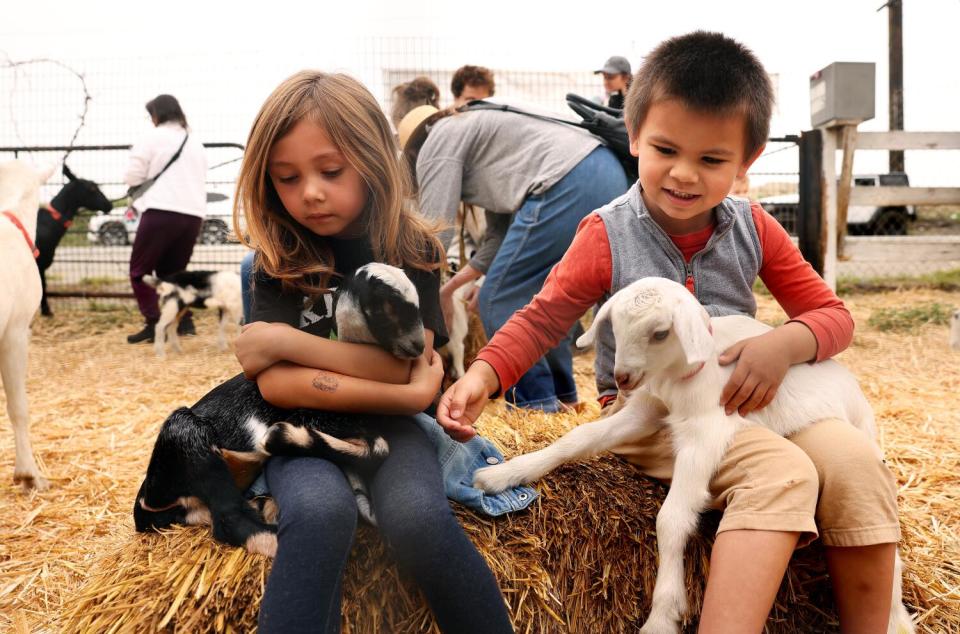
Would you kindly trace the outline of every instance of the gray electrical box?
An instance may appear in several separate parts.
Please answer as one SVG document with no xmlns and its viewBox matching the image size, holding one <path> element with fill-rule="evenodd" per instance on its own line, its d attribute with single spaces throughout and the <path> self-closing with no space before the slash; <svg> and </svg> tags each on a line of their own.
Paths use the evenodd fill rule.
<svg viewBox="0 0 960 634">
<path fill-rule="evenodd" d="M 835 62 L 813 74 L 810 79 L 810 105 L 812 126 L 819 127 L 861 122 L 875 117 L 875 64 L 870 62 Z"/>
</svg>

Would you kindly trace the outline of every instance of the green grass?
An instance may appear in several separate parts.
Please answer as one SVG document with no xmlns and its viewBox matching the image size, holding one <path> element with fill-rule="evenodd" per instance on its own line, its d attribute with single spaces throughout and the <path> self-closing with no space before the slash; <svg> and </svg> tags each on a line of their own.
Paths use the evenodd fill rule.
<svg viewBox="0 0 960 634">
<path fill-rule="evenodd" d="M 960 291 L 960 269 L 955 269 L 916 276 L 903 276 L 872 278 L 838 278 L 838 294 L 849 294 L 879 292 L 906 289 L 927 289 L 947 291 Z"/>
<path fill-rule="evenodd" d="M 916 305 L 906 308 L 890 308 L 880 309 L 872 313 L 868 321 L 869 326 L 885 332 L 915 330 L 924 325 L 930 324 L 937 325 L 944 325 L 948 323 L 953 311 L 952 307 L 935 302 Z"/>
<path fill-rule="evenodd" d="M 105 276 L 94 276 L 92 277 L 85 277 L 80 279 L 78 284 L 83 287 L 92 287 L 87 290 L 96 290 L 105 287 L 127 282 L 127 278 L 121 278 Z"/>
</svg>

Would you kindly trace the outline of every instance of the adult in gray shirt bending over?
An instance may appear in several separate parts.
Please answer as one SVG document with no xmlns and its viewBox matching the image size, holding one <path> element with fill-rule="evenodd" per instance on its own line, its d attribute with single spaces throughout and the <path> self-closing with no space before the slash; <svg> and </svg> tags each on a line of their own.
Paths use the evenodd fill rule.
<svg viewBox="0 0 960 634">
<path fill-rule="evenodd" d="M 472 259 L 441 290 L 441 305 L 449 322 L 453 292 L 459 287 L 486 274 L 479 296 L 479 313 L 488 338 L 494 334 L 515 311 L 525 306 L 542 286 L 550 270 L 568 249 L 581 218 L 625 192 L 629 183 L 614 154 L 586 131 L 520 114 L 495 110 L 458 112 L 422 106 L 411 111 L 398 126 L 399 139 L 417 180 L 422 214 L 452 224 L 460 201 L 486 209 L 488 233 Z M 503 396 L 518 407 L 554 411 L 577 402 L 569 341 L 564 341 L 548 353 Z M 453 233 L 448 230 L 442 238 L 449 243 Z"/>
</svg>

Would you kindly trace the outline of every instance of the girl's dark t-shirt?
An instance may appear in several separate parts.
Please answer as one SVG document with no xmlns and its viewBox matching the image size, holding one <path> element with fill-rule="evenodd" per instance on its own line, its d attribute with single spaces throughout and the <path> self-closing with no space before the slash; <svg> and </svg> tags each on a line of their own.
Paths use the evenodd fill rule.
<svg viewBox="0 0 960 634">
<path fill-rule="evenodd" d="M 327 238 L 327 244 L 333 252 L 335 272 L 341 277 L 335 277 L 331 282 L 332 289 L 311 303 L 308 297 L 300 293 L 283 291 L 281 282 L 260 272 L 255 275 L 251 311 L 251 321 L 282 322 L 317 336 L 329 338 L 336 333 L 333 309 L 333 296 L 337 281 L 352 274 L 356 269 L 375 260 L 368 240 L 364 238 L 346 240 Z M 404 270 L 416 287 L 419 298 L 421 317 L 424 327 L 434 332 L 434 347 L 439 348 L 447 342 L 448 337 L 439 303 L 439 272 L 405 268 Z"/>
</svg>

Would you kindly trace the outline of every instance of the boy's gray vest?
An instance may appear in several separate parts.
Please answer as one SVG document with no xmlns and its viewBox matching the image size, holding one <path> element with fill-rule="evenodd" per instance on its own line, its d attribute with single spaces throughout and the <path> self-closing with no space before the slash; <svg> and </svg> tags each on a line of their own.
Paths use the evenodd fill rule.
<svg viewBox="0 0 960 634">
<path fill-rule="evenodd" d="M 611 295 L 642 277 L 664 277 L 685 285 L 688 276 L 692 275 L 694 282 L 694 294 L 711 316 L 735 314 L 755 316 L 756 304 L 752 289 L 762 264 L 762 250 L 748 200 L 726 197 L 716 208 L 716 228 L 704 249 L 697 252 L 687 264 L 678 247 L 650 215 L 640 196 L 639 185 L 635 183 L 625 194 L 597 211 L 604 223 L 610 245 L 612 260 Z M 608 323 L 601 325 L 596 342 L 595 372 L 600 395 L 615 394 L 617 390 L 613 374 L 615 343 L 611 327 Z"/>
</svg>

